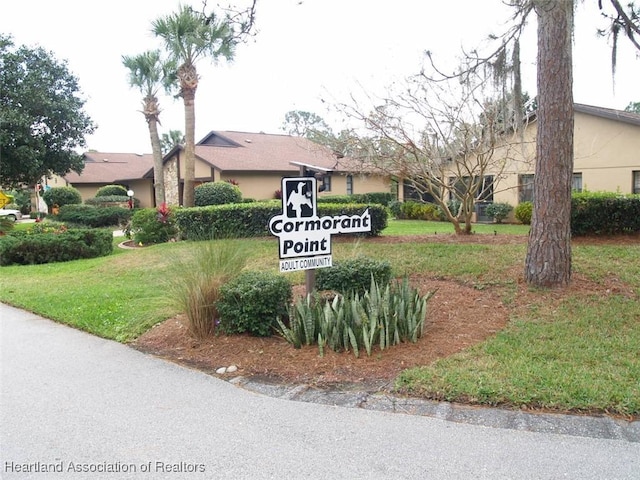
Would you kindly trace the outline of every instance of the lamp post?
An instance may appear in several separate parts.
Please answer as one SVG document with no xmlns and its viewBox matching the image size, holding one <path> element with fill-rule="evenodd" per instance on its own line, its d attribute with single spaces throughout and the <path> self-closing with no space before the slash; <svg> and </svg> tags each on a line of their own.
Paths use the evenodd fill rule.
<svg viewBox="0 0 640 480">
<path fill-rule="evenodd" d="M 127 196 L 129 197 L 128 204 L 130 209 L 133 209 L 133 201 L 134 191 L 130 189 L 127 192 Z"/>
</svg>

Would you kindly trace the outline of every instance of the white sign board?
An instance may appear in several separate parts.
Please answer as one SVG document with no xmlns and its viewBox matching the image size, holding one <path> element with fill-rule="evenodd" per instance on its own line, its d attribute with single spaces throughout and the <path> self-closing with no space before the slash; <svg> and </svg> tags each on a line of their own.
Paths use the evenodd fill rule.
<svg viewBox="0 0 640 480">
<path fill-rule="evenodd" d="M 280 271 L 284 272 L 328 267 L 332 266 L 331 247 L 331 234 L 367 232 L 371 230 L 371 217 L 368 209 L 360 215 L 346 215 L 318 217 L 317 212 L 316 181 L 315 177 L 284 177 L 282 181 L 282 214 L 270 218 L 269 228 L 271 233 L 279 238 Z"/>
</svg>

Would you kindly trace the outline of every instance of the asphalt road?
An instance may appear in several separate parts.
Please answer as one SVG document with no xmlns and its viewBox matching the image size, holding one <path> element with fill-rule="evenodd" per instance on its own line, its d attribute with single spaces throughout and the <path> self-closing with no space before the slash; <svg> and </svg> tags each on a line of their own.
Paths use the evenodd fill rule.
<svg viewBox="0 0 640 480">
<path fill-rule="evenodd" d="M 1 366 L 0 403 L 0 478 L 7 479 L 327 479 L 640 479 L 640 442 L 496 428 L 454 422 L 429 417 L 287 400 L 252 392 L 214 377 L 143 354 L 118 343 L 101 339 L 13 308 L 0 304 Z"/>
</svg>

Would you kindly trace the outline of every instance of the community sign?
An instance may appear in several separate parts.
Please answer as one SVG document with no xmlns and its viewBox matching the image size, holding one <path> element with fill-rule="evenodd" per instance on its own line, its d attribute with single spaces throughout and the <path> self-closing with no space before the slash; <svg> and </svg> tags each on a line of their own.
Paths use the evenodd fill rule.
<svg viewBox="0 0 640 480">
<path fill-rule="evenodd" d="M 371 231 L 371 216 L 368 208 L 360 215 L 344 215 L 319 217 L 317 213 L 317 190 L 315 177 L 284 177 L 282 181 L 282 213 L 271 218 L 269 224 L 270 232 L 279 238 L 280 272 L 286 272 L 328 267 L 332 267 L 331 244 L 331 235 L 367 232 Z"/>
</svg>

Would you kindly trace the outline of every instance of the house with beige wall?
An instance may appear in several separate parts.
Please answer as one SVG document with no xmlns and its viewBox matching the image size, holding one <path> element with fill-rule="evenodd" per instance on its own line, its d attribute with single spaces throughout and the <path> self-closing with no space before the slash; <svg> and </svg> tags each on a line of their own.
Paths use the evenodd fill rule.
<svg viewBox="0 0 640 480">
<path fill-rule="evenodd" d="M 640 194 L 640 114 L 618 110 L 579 104 L 574 104 L 574 154 L 573 187 L 575 191 L 597 191 L 618 192 L 624 194 Z M 496 184 L 493 197 L 493 202 L 505 202 L 515 206 L 520 202 L 532 200 L 535 165 L 537 122 L 534 114 L 522 132 L 516 133 L 510 140 L 509 152 L 505 168 Z M 507 156 L 504 149 L 498 149 L 494 154 Z"/>
<path fill-rule="evenodd" d="M 148 175 L 149 170 L 153 171 L 153 156 L 149 154 L 90 152 L 83 154 L 84 166 L 82 173 L 70 172 L 61 179 L 54 177 L 50 182 L 50 186 L 72 186 L 80 192 L 83 201 L 94 197 L 98 189 L 103 186 L 113 184 L 121 185 L 134 192 L 134 197 L 139 200 L 141 207 L 154 207 L 153 174 Z"/>
<path fill-rule="evenodd" d="M 328 149 L 305 138 L 286 135 L 224 131 L 212 131 L 195 145 L 196 158 L 195 173 L 196 184 L 214 181 L 231 181 L 239 186 L 244 198 L 263 200 L 276 198 L 276 192 L 280 190 L 282 177 L 298 176 L 302 173 L 316 175 L 324 188 L 320 195 L 352 194 L 356 193 L 389 192 L 391 187 L 390 179 L 384 176 L 360 171 L 345 158 L 339 158 Z M 176 146 L 164 158 L 164 178 L 167 203 L 176 205 L 182 203 L 184 171 L 184 147 Z"/>
</svg>

